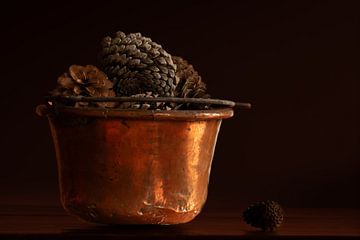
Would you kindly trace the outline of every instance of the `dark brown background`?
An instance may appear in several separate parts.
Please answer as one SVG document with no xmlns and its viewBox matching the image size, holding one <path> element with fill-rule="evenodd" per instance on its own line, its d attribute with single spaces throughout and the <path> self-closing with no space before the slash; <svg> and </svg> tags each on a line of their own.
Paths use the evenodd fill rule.
<svg viewBox="0 0 360 240">
<path fill-rule="evenodd" d="M 34 113 L 35 106 L 42 102 L 42 96 L 55 86 L 57 76 L 66 70 L 71 63 L 84 64 L 95 63 L 100 40 L 104 36 L 119 30 L 126 32 L 141 32 L 164 46 L 171 54 L 183 56 L 193 64 L 207 82 L 209 91 L 214 97 L 252 102 L 254 107 L 252 111 L 237 111 L 234 118 L 224 121 L 219 137 L 213 165 L 208 206 L 243 204 L 262 199 L 275 199 L 289 207 L 359 207 L 360 134 L 359 109 L 360 102 L 358 16 L 358 4 L 354 1 L 222 1 L 216 1 L 115 1 L 98 1 L 92 4 L 88 1 L 66 2 L 14 2 L 8 7 L 2 6 L 1 21 L 1 109 L 2 113 L 0 185 L 0 202 L 6 201 L 19 202 L 52 200 L 57 201 L 58 196 L 55 157 L 46 120 L 37 117 Z"/>
</svg>

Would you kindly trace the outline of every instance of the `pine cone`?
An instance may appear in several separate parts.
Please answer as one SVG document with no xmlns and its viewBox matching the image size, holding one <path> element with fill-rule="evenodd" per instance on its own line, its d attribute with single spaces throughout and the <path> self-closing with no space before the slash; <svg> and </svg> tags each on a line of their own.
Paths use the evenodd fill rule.
<svg viewBox="0 0 360 240">
<path fill-rule="evenodd" d="M 163 102 L 124 102 L 117 106 L 121 109 L 133 109 L 152 110 L 172 110 L 172 108 L 165 103 Z M 144 94 L 137 94 L 130 96 L 135 98 L 138 97 L 145 97 L 152 98 L 157 97 L 157 94 L 154 95 L 152 92 L 147 92 Z"/>
<path fill-rule="evenodd" d="M 190 65 L 187 61 L 180 57 L 172 56 L 173 61 L 177 66 L 176 76 L 180 79 L 175 92 L 176 97 L 191 98 L 210 98 L 210 95 L 206 93 L 206 84 L 202 81 L 201 77 L 191 64 Z M 176 105 L 176 109 L 205 109 L 209 107 L 204 104 L 181 104 L 177 106 Z"/>
<path fill-rule="evenodd" d="M 245 222 L 256 228 L 260 228 L 264 231 L 272 231 L 281 225 L 284 217 L 284 213 L 282 208 L 277 202 L 268 200 L 266 201 L 260 202 L 250 205 L 243 213 L 243 218 Z"/>
<path fill-rule="evenodd" d="M 193 98 L 207 98 L 211 97 L 206 93 L 206 84 L 202 81 L 201 77 L 191 64 L 190 65 L 187 61 L 180 57 L 172 56 L 173 61 L 177 65 L 177 69 L 176 74 L 179 78 L 179 83 L 176 89 L 176 97 Z"/>
<path fill-rule="evenodd" d="M 114 83 L 114 89 L 117 96 L 128 96 L 150 92 L 161 97 L 166 96 L 173 96 L 179 79 L 175 76 L 176 66 L 173 62 L 171 56 L 158 44 L 154 42 L 149 38 L 144 37 L 139 33 L 131 33 L 127 35 L 119 30 L 112 39 L 112 37 L 105 37 L 102 42 L 102 49 L 100 55 L 101 66 L 104 71 Z"/>
<path fill-rule="evenodd" d="M 82 66 L 78 65 L 70 65 L 68 74 L 67 72 L 63 74 L 59 77 L 57 81 L 58 85 L 51 93 L 52 96 L 79 96 L 102 97 L 113 97 L 116 95 L 112 89 L 113 85 L 106 75 L 96 67 L 91 65 Z M 97 102 L 96 105 L 103 107 L 114 107 L 115 104 L 110 102 Z M 86 102 L 77 102 L 74 107 L 86 106 L 90 105 Z"/>
</svg>

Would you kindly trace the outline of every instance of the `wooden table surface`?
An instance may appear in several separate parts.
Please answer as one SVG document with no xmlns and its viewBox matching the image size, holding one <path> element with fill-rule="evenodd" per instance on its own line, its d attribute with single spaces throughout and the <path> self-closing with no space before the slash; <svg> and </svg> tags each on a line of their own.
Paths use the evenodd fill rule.
<svg viewBox="0 0 360 240">
<path fill-rule="evenodd" d="M 257 230 L 245 224 L 241 219 L 241 209 L 226 210 L 222 209 L 206 209 L 193 221 L 187 224 L 168 226 L 125 225 L 117 226 L 109 226 L 95 225 L 83 222 L 74 217 L 69 215 L 58 205 L 10 205 L 0 205 L 0 239 L 305 239 L 360 239 L 360 209 L 286 209 L 286 215 L 284 223 L 280 229 L 273 233 L 266 233 Z"/>
</svg>

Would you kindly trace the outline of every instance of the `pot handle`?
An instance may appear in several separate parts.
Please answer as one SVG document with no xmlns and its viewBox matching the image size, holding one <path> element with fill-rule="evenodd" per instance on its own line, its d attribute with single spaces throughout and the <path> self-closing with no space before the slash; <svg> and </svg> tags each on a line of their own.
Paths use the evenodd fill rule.
<svg viewBox="0 0 360 240">
<path fill-rule="evenodd" d="M 41 117 L 44 117 L 48 116 L 50 112 L 48 106 L 44 104 L 40 104 L 42 105 L 38 105 L 35 110 L 36 114 Z"/>
<path fill-rule="evenodd" d="M 65 100 L 75 102 L 139 102 L 162 102 L 185 103 L 191 103 L 206 104 L 224 106 L 231 107 L 235 107 L 241 109 L 251 109 L 251 104 L 219 99 L 201 98 L 190 98 L 168 97 L 158 97 L 154 98 L 142 97 L 98 97 L 76 96 L 47 96 L 46 99 L 52 101 L 60 101 Z"/>
</svg>

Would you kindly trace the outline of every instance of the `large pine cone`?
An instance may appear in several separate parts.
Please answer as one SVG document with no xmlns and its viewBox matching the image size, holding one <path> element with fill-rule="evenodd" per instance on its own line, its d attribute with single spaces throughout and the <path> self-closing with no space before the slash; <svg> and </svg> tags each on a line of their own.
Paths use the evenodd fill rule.
<svg viewBox="0 0 360 240">
<path fill-rule="evenodd" d="M 163 102 L 121 102 L 123 103 L 119 104 L 118 108 L 123 109 L 133 109 L 152 110 L 172 110 L 173 108 L 173 106 L 167 103 Z M 130 96 L 135 98 L 138 97 L 156 98 L 157 96 L 157 94 L 154 95 L 152 92 L 147 92 L 142 94 L 137 94 Z"/>
<path fill-rule="evenodd" d="M 102 49 L 100 55 L 101 66 L 104 71 L 114 83 L 114 89 L 117 96 L 129 96 L 139 94 L 144 94 L 149 91 L 161 97 L 166 96 L 174 96 L 178 80 L 175 74 L 176 70 L 176 66 L 173 62 L 171 56 L 158 44 L 154 42 L 149 38 L 144 37 L 139 33 L 131 33 L 127 35 L 119 30 L 112 39 L 112 37 L 105 37 L 102 42 Z"/>
<path fill-rule="evenodd" d="M 57 81 L 58 85 L 51 93 L 52 96 L 79 96 L 102 97 L 114 97 L 115 93 L 112 89 L 113 83 L 109 80 L 105 74 L 96 67 L 91 65 L 82 66 L 78 65 L 71 65 L 69 68 L 69 72 L 64 73 L 59 77 Z M 114 107 L 115 104 L 111 102 L 97 102 L 96 105 L 103 107 Z M 84 106 L 88 106 L 88 103 L 84 102 L 78 102 L 74 105 L 77 107 Z"/>
</svg>

